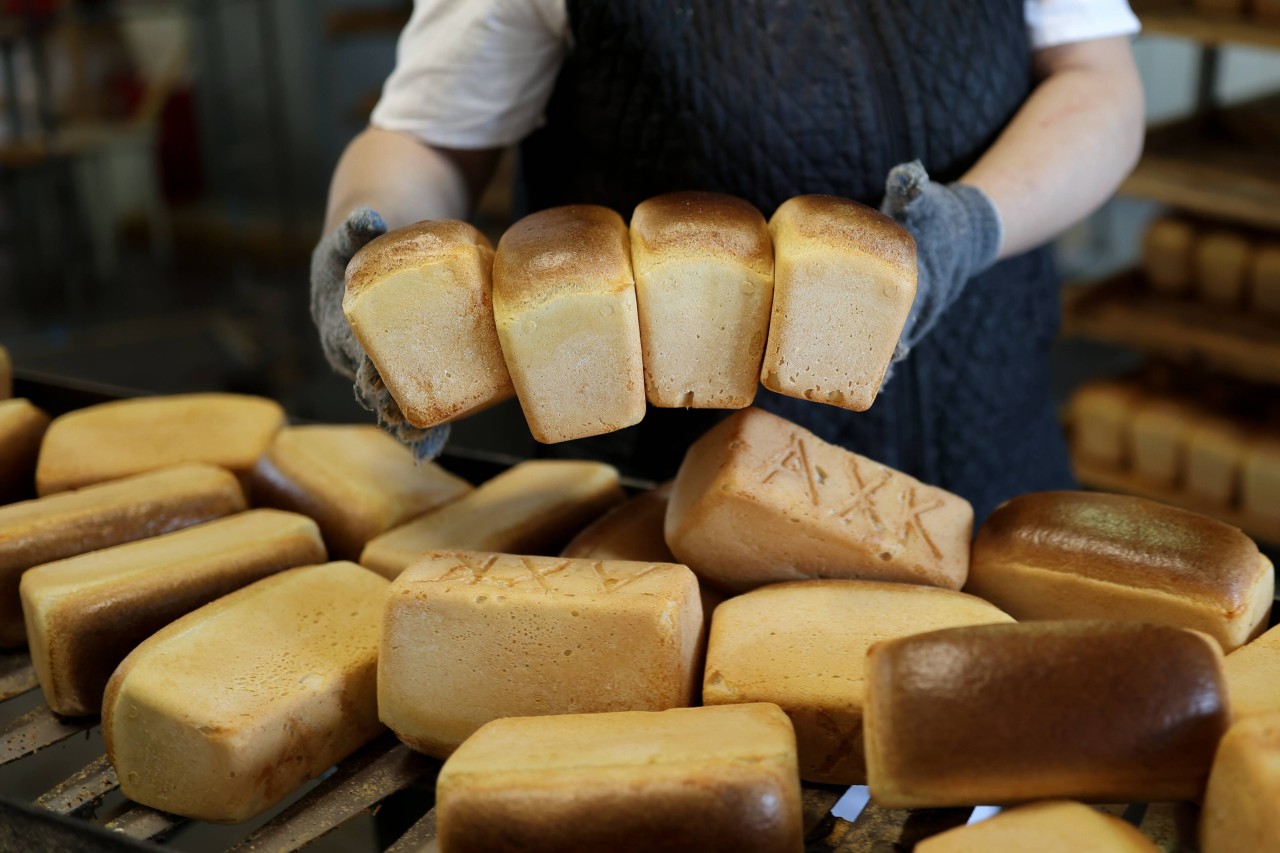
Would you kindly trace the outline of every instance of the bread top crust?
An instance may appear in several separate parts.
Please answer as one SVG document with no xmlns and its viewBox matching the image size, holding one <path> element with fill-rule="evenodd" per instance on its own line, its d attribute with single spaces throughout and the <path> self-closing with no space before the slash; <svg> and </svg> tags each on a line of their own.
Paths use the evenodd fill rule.
<svg viewBox="0 0 1280 853">
<path fill-rule="evenodd" d="M 479 251 L 484 268 L 492 265 L 493 247 L 488 238 L 471 224 L 457 220 L 444 219 L 421 221 L 384 234 L 369 242 L 353 256 L 346 269 L 345 277 L 347 297 L 351 297 L 393 273 L 406 269 L 411 269 L 461 256 L 473 251 Z"/>
<path fill-rule="evenodd" d="M 647 200 L 637 206 L 632 216 L 630 230 L 635 266 L 656 265 L 670 260 L 719 256 L 734 259 L 765 278 L 773 275 L 773 245 L 765 219 L 758 209 L 743 199 L 723 193 L 690 191 L 664 194 Z"/>
<path fill-rule="evenodd" d="M 974 543 L 971 573 L 977 575 L 988 565 L 1013 564 L 1130 586 L 1154 589 L 1231 611 L 1247 607 L 1253 587 L 1272 568 L 1253 541 L 1237 528 L 1199 514 L 1136 497 L 1078 492 L 1042 492 L 1019 496 L 998 507 L 981 528 Z"/>
<path fill-rule="evenodd" d="M 868 206 L 849 199 L 827 195 L 801 195 L 785 201 L 769 219 L 769 228 L 776 246 L 795 240 L 873 257 L 894 268 L 914 282 L 916 277 L 916 244 L 913 236 L 893 219 Z"/>
<path fill-rule="evenodd" d="M 619 214 L 608 208 L 595 205 L 569 205 L 544 210 L 525 216 L 509 228 L 499 241 L 493 266 L 493 295 L 496 310 L 501 316 L 500 303 L 508 307 L 540 303 L 549 296 L 569 292 L 597 293 L 601 291 L 614 292 L 634 286 L 628 230 Z"/>
</svg>

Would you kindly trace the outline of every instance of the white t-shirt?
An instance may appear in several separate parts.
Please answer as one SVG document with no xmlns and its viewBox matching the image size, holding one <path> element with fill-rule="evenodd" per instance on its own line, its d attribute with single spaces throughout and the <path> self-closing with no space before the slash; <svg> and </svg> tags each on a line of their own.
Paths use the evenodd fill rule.
<svg viewBox="0 0 1280 853">
<path fill-rule="evenodd" d="M 411 133 L 430 145 L 460 149 L 488 149 L 515 144 L 540 126 L 561 62 L 572 41 L 565 0 L 415 0 L 413 13 L 398 41 L 396 65 L 370 118 L 375 127 Z M 1073 42 L 1135 34 L 1140 27 L 1126 0 L 1024 0 L 1029 42 L 1034 50 Z"/>
</svg>

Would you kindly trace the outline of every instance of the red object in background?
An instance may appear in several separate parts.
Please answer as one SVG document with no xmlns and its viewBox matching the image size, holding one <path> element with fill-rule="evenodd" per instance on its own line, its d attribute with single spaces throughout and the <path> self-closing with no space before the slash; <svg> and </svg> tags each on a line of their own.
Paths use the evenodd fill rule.
<svg viewBox="0 0 1280 853">
<path fill-rule="evenodd" d="M 158 152 L 161 181 L 165 197 L 171 202 L 188 200 L 200 196 L 204 189 L 204 179 L 199 147 L 199 138 L 194 95 L 190 88 L 179 88 L 174 90 L 166 102 L 161 113 L 158 130 Z"/>
<path fill-rule="evenodd" d="M 52 17 L 60 4 L 60 0 L 0 0 L 0 9 L 6 14 L 15 16 L 19 15 L 30 14 L 40 17 Z"/>
</svg>

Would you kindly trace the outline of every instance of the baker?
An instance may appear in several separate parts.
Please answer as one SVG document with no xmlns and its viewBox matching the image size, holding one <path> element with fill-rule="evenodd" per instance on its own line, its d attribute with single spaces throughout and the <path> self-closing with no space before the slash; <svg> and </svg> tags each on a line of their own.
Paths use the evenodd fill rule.
<svg viewBox="0 0 1280 853">
<path fill-rule="evenodd" d="M 381 232 L 427 218 L 465 218 L 490 177 L 502 147 L 520 144 L 520 213 L 566 203 L 597 203 L 628 215 L 637 203 L 662 191 L 712 189 L 744 197 L 768 215 L 787 197 L 826 192 L 878 206 L 914 233 L 920 255 L 917 297 L 889 380 L 871 410 L 860 414 L 762 391 L 756 402 L 832 441 L 967 497 L 981 520 L 1000 502 L 1019 493 L 1072 486 L 1069 459 L 1049 391 L 1048 352 L 1059 322 L 1058 283 L 1045 244 L 1107 200 L 1138 158 L 1142 137 L 1142 92 L 1128 40 L 1139 24 L 1123 0 L 463 0 L 419 0 L 399 42 L 396 65 L 367 128 L 346 148 L 332 180 L 324 236 L 312 258 L 312 307 L 328 358 L 338 372 L 357 380 L 357 396 L 424 456 L 439 452 L 448 427 L 413 433 L 369 368 L 341 313 L 344 268 L 353 253 Z M 704 413 L 654 409 L 639 426 L 610 437 L 610 454 L 638 458 L 652 476 L 670 473 L 693 436 L 708 426 Z"/>
</svg>

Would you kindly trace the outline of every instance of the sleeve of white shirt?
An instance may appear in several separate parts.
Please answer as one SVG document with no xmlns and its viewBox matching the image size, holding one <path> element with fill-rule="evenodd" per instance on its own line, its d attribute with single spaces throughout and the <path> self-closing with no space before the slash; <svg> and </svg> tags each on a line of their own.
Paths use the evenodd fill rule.
<svg viewBox="0 0 1280 853">
<path fill-rule="evenodd" d="M 1025 0 L 1024 11 L 1032 49 L 1036 50 L 1081 41 L 1132 35 L 1140 31 L 1140 24 L 1126 0 Z"/>
<path fill-rule="evenodd" d="M 396 65 L 370 118 L 374 127 L 411 133 L 428 144 L 459 149 L 497 148 L 515 143 L 539 127 L 569 40 L 565 0 L 415 0 L 413 13 L 398 41 Z"/>
</svg>

